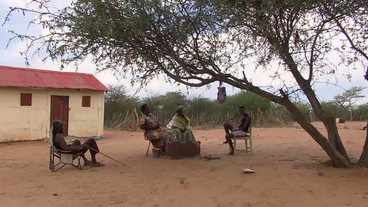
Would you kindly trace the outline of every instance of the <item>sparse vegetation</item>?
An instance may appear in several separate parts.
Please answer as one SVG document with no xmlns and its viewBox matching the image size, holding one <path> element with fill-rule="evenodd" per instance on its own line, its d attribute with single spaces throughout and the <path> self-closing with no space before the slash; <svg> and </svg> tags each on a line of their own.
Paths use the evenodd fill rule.
<svg viewBox="0 0 368 207">
<path fill-rule="evenodd" d="M 366 29 L 368 15 L 365 1 L 272 1 L 268 0 L 258 1 L 93 1 L 76 1 L 63 8 L 54 9 L 50 0 L 39 0 L 31 2 L 39 7 L 32 7 L 28 3 L 26 8 L 12 7 L 3 23 L 9 22 L 13 13 L 22 12 L 25 17 L 29 12 L 35 16 L 28 25 L 37 25 L 48 31 L 41 35 L 27 34 L 10 31 L 15 36 L 10 40 L 19 39 L 26 42 L 25 57 L 28 64 L 28 58 L 42 51 L 47 51 L 44 60 L 49 59 L 61 61 L 61 67 L 71 63 L 80 63 L 91 57 L 98 71 L 109 70 L 124 74 L 131 73 L 131 83 L 145 84 L 162 73 L 171 81 L 193 87 L 201 87 L 217 81 L 226 83 L 239 89 L 254 93 L 276 104 L 282 105 L 308 134 L 322 147 L 337 167 L 349 167 L 351 162 L 339 134 L 335 119 L 325 111 L 313 87 L 318 77 L 335 74 L 339 65 L 352 66 L 360 62 L 365 69 L 368 58 L 366 39 L 368 33 Z M 282 84 L 273 89 L 253 84 L 244 60 L 254 59 L 254 70 L 259 76 L 262 71 L 267 71 L 268 75 Z M 308 120 L 298 106 L 297 96 L 304 96 L 308 101 L 316 116 L 326 126 L 327 136 L 319 132 Z M 337 60 L 330 61 L 326 55 L 336 54 Z M 286 80 L 288 76 L 293 76 L 293 81 Z M 368 81 L 368 70 L 365 77 Z M 350 71 L 347 78 L 351 79 Z"/>
<path fill-rule="evenodd" d="M 245 105 L 253 120 L 253 126 L 258 127 L 264 127 L 287 126 L 295 121 L 294 117 L 284 108 L 250 92 L 241 92 L 231 96 L 228 96 L 228 100 L 222 104 L 214 100 L 202 97 L 188 97 L 179 92 L 170 92 L 163 95 L 154 95 L 141 99 L 134 97 L 128 95 L 123 86 L 109 86 L 111 91 L 105 97 L 105 128 L 134 131 L 138 129 L 138 120 L 141 115 L 139 108 L 141 104 L 146 103 L 150 106 L 153 114 L 155 114 L 164 125 L 168 123 L 175 113 L 177 106 L 184 105 L 186 113 L 191 120 L 192 126 L 197 129 L 204 129 L 220 127 L 226 121 L 237 123 L 240 118 L 238 111 L 238 105 Z M 344 108 L 333 102 L 325 102 L 321 104 L 329 115 L 336 118 L 340 118 L 349 119 L 349 110 Z M 360 121 L 368 118 L 368 104 L 362 104 L 364 105 L 354 106 L 353 120 Z M 310 115 L 311 108 L 309 104 L 304 102 L 296 104 L 299 109 L 309 121 L 313 120 L 318 122 L 318 118 L 312 113 L 312 118 Z"/>
</svg>

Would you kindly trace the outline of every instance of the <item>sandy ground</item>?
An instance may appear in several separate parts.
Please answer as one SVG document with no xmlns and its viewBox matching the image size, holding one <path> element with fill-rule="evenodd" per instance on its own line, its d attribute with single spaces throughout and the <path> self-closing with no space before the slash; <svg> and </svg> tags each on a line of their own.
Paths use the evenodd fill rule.
<svg viewBox="0 0 368 207">
<path fill-rule="evenodd" d="M 149 157 L 145 157 L 145 151 L 148 143 L 143 140 L 142 132 L 122 132 L 106 131 L 103 139 L 98 142 L 101 151 L 127 164 L 127 168 L 98 154 L 98 159 L 107 165 L 102 168 L 85 168 L 81 171 L 69 166 L 55 173 L 48 171 L 49 151 L 49 144 L 43 141 L 6 144 L 0 144 L 0 207 L 15 206 L 142 206 L 146 207 L 206 206 L 211 207 L 240 206 L 291 206 L 355 206 L 359 207 L 368 206 L 368 169 L 336 169 L 325 166 L 318 162 L 327 160 L 326 154 L 301 128 L 293 128 L 254 128 L 254 155 L 240 154 L 233 156 L 227 156 L 228 146 L 222 144 L 224 133 L 221 129 L 195 131 L 196 138 L 202 142 L 201 153 L 221 157 L 220 160 L 205 161 L 204 159 L 190 159 L 174 160 L 167 158 L 153 159 L 151 152 Z M 365 137 L 365 131 L 359 130 L 365 123 L 353 123 L 339 124 L 340 133 L 347 150 L 352 157 L 359 158 Z M 253 174 L 243 174 L 241 168 L 251 168 L 257 172 Z M 322 125 L 317 123 L 318 128 L 324 132 Z"/>
</svg>

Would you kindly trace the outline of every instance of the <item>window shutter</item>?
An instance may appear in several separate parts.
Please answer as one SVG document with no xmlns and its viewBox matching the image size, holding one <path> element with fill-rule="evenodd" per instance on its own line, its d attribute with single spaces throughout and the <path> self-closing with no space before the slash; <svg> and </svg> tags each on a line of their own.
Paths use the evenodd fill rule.
<svg viewBox="0 0 368 207">
<path fill-rule="evenodd" d="M 82 96 L 82 107 L 90 107 L 91 103 L 91 96 Z"/>
<path fill-rule="evenodd" d="M 32 94 L 28 93 L 21 93 L 20 101 L 20 105 L 23 106 L 32 106 Z"/>
</svg>

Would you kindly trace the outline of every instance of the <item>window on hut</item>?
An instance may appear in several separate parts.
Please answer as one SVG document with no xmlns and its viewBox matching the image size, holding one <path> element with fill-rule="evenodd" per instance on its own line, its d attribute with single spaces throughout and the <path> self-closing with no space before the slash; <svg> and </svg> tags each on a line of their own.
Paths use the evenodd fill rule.
<svg viewBox="0 0 368 207">
<path fill-rule="evenodd" d="M 28 93 L 21 93 L 20 100 L 20 105 L 23 106 L 32 106 L 32 94 Z"/>
<path fill-rule="evenodd" d="M 82 96 L 82 107 L 90 107 L 91 103 L 91 96 Z"/>
</svg>

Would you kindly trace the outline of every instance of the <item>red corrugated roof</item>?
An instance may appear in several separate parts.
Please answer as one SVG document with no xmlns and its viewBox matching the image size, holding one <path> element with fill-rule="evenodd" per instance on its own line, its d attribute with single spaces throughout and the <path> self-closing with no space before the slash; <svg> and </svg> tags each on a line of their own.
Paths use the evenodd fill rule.
<svg viewBox="0 0 368 207">
<path fill-rule="evenodd" d="M 4 66 L 0 66 L 0 87 L 25 87 L 48 88 L 75 89 L 83 89 L 105 91 L 109 91 L 109 89 L 103 85 L 100 81 L 91 74 L 80 73 L 70 72 L 65 72 L 45 70 L 23 68 Z"/>
</svg>

